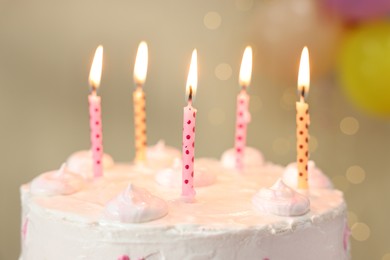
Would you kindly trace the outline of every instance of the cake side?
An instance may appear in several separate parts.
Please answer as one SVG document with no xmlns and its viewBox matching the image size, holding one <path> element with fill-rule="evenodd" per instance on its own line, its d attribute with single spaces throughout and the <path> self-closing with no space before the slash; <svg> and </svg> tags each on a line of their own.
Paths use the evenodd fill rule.
<svg viewBox="0 0 390 260">
<path fill-rule="evenodd" d="M 188 204 L 178 200 L 179 189 L 163 187 L 157 184 L 154 175 L 140 174 L 129 165 L 121 164 L 107 171 L 104 178 L 94 182 L 87 183 L 82 191 L 66 196 L 31 196 L 28 185 L 22 186 L 23 226 L 26 226 L 22 244 L 22 259 L 116 259 L 123 254 L 133 259 L 289 259 L 349 259 L 348 249 L 344 240 L 346 223 L 346 207 L 341 191 L 321 189 L 312 190 L 310 195 L 311 209 L 309 213 L 298 217 L 281 217 L 263 214 L 255 210 L 250 201 L 259 188 L 271 186 L 281 175 L 282 167 L 269 165 L 244 176 L 237 175 L 234 171 L 220 171 L 217 175 L 217 182 L 213 185 L 197 189 L 197 203 Z M 146 223 L 129 224 L 106 220 L 104 216 L 105 205 L 122 190 L 126 188 L 129 182 L 147 189 L 154 194 L 167 201 L 169 212 L 165 217 Z"/>
</svg>

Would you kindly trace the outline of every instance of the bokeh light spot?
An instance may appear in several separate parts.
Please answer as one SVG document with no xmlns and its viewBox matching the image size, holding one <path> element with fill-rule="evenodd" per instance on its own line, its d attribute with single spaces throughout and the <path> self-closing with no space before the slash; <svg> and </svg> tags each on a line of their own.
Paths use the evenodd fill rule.
<svg viewBox="0 0 390 260">
<path fill-rule="evenodd" d="M 215 76 L 220 80 L 227 80 L 231 78 L 232 74 L 232 69 L 230 65 L 225 63 L 220 63 L 222 64 L 217 65 L 215 69 Z"/>
<path fill-rule="evenodd" d="M 288 110 L 292 110 L 295 108 L 295 104 L 298 99 L 297 96 L 296 92 L 296 88 L 287 88 L 283 93 L 281 99 L 280 104 L 283 109 Z"/>
<path fill-rule="evenodd" d="M 357 165 L 352 165 L 354 166 L 349 167 L 346 172 L 346 177 L 348 181 L 354 184 L 358 184 L 363 182 L 365 180 L 366 174 L 364 170 L 364 169 Z"/>
<path fill-rule="evenodd" d="M 364 223 L 360 222 L 356 222 L 352 227 L 351 229 L 353 238 L 358 241 L 366 241 L 370 236 L 370 229 L 368 225 Z"/>
<path fill-rule="evenodd" d="M 220 27 L 222 20 L 221 16 L 219 13 L 215 12 L 208 12 L 204 17 L 203 21 L 205 26 L 209 29 L 212 30 L 218 29 Z"/>
<path fill-rule="evenodd" d="M 343 133 L 347 135 L 352 135 L 356 134 L 359 129 L 359 123 L 357 119 L 353 117 L 346 117 L 342 119 L 340 123 L 340 128 L 342 132 Z"/>
</svg>

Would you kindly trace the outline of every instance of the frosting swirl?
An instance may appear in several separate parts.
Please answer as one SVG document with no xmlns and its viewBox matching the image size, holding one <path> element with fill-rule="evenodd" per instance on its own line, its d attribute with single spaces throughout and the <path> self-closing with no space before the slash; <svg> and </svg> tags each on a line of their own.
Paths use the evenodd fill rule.
<svg viewBox="0 0 390 260">
<path fill-rule="evenodd" d="M 156 145 L 148 147 L 147 150 L 147 154 L 148 162 L 151 164 L 160 168 L 168 167 L 171 166 L 175 159 L 181 157 L 181 154 L 179 150 L 173 147 L 167 146 L 166 146 L 164 140 L 159 140 Z"/>
<path fill-rule="evenodd" d="M 92 178 L 93 176 L 93 167 L 92 154 L 90 150 L 81 150 L 83 151 L 78 151 L 70 155 L 68 159 L 67 160 L 67 168 L 71 171 L 78 174 L 82 175 L 85 179 Z M 103 165 L 104 169 L 108 169 L 114 166 L 114 162 L 111 156 L 107 154 L 103 154 Z"/>
<path fill-rule="evenodd" d="M 261 152 L 258 150 L 254 148 L 250 147 L 245 147 L 244 154 L 243 164 L 244 168 L 259 167 L 263 166 L 264 164 L 264 158 Z M 221 161 L 222 165 L 227 168 L 235 168 L 236 166 L 235 162 L 236 160 L 236 153 L 234 148 L 232 148 L 227 150 L 222 154 Z"/>
<path fill-rule="evenodd" d="M 310 203 L 309 199 L 305 196 L 295 191 L 291 188 L 286 185 L 280 178 L 271 188 L 263 188 L 253 197 L 252 202 L 255 208 L 260 211 L 265 213 L 272 214 L 280 216 L 297 216 L 302 215 L 306 213 L 310 210 Z"/>
<path fill-rule="evenodd" d="M 194 171 L 194 186 L 197 187 L 208 186 L 214 184 L 216 181 L 216 173 L 220 170 L 219 162 L 215 160 L 203 158 L 195 160 Z M 174 162 L 172 167 L 161 170 L 156 174 L 156 179 L 157 183 L 163 186 L 170 187 L 181 187 L 182 179 L 182 164 L 180 159 L 176 159 Z"/>
<path fill-rule="evenodd" d="M 55 195 L 67 195 L 80 191 L 84 184 L 84 181 L 82 177 L 76 174 L 69 171 L 68 170 L 64 162 L 59 170 L 55 171 L 46 172 L 33 179 L 30 185 L 30 192 L 34 195 L 54 196 Z"/>
<path fill-rule="evenodd" d="M 104 219 L 114 221 L 129 223 L 137 223 L 146 222 L 161 218 L 165 216 L 168 212 L 168 206 L 164 200 L 151 194 L 146 190 L 133 185 L 129 184 L 127 188 L 115 198 L 107 203 L 104 213 Z"/>
<path fill-rule="evenodd" d="M 308 164 L 308 180 L 309 186 L 310 188 L 325 189 L 331 189 L 334 187 L 329 179 L 320 169 L 316 167 L 314 161 L 309 161 Z M 298 174 L 297 165 L 295 161 L 294 163 L 290 163 L 285 169 L 283 173 L 283 177 L 282 177 L 284 182 L 291 187 L 296 188 L 297 188 L 298 184 Z"/>
</svg>

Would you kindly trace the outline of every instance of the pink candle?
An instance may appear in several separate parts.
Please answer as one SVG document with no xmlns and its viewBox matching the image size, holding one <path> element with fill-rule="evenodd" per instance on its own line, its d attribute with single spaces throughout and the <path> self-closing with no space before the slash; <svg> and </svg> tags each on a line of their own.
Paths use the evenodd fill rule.
<svg viewBox="0 0 390 260">
<path fill-rule="evenodd" d="M 302 52 L 299 71 L 298 80 L 298 90 L 300 94 L 300 101 L 296 102 L 296 106 L 297 112 L 296 119 L 297 131 L 296 129 L 297 143 L 297 158 L 298 180 L 298 189 L 308 189 L 308 171 L 309 149 L 309 129 L 310 122 L 309 109 L 309 105 L 305 102 L 305 98 L 309 90 L 310 80 L 309 55 L 307 47 L 305 47 Z"/>
<path fill-rule="evenodd" d="M 182 148 L 182 196 L 186 202 L 192 202 L 195 200 L 194 177 L 194 173 L 195 131 L 195 122 L 196 114 L 197 110 L 192 106 L 192 99 L 197 87 L 197 53 L 195 48 L 192 55 L 191 63 L 187 81 L 187 85 L 186 90 L 188 98 L 188 105 L 184 109 L 183 123 Z"/>
<path fill-rule="evenodd" d="M 237 97 L 236 125 L 235 141 L 236 161 L 236 168 L 241 170 L 243 168 L 244 154 L 246 145 L 247 129 L 247 125 L 250 121 L 249 104 L 250 97 L 247 93 L 247 88 L 249 85 L 251 80 L 252 66 L 252 51 L 251 47 L 247 47 L 244 53 L 241 65 L 240 74 L 240 79 L 241 91 Z"/>
<path fill-rule="evenodd" d="M 95 178 L 103 176 L 103 163 L 102 159 L 103 155 L 102 132 L 101 109 L 101 98 L 97 94 L 97 90 L 100 84 L 101 74 L 102 69 L 103 47 L 100 45 L 96 50 L 89 77 L 89 81 L 91 88 L 91 93 L 88 98 L 89 102 L 90 122 L 91 146 L 93 165 L 93 175 Z"/>
</svg>

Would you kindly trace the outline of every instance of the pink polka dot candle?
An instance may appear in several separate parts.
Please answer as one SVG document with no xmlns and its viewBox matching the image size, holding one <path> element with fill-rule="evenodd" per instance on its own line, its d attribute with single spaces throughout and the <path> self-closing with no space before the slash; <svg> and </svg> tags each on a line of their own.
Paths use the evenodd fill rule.
<svg viewBox="0 0 390 260">
<path fill-rule="evenodd" d="M 135 160 L 138 163 L 142 163 L 146 161 L 147 138 L 146 129 L 146 97 L 143 88 L 147 73 L 148 61 L 148 48 L 146 42 L 141 42 L 139 45 L 136 58 L 134 70 L 134 80 L 136 85 L 136 89 L 133 93 L 134 111 L 135 142 L 135 153 L 136 151 Z"/>
<path fill-rule="evenodd" d="M 305 102 L 305 98 L 308 94 L 310 82 L 309 52 L 307 47 L 304 47 L 301 57 L 298 78 L 298 91 L 300 94 L 300 100 L 296 104 L 296 111 L 297 109 L 296 119 L 297 131 L 296 129 L 297 143 L 297 157 L 298 179 L 298 189 L 302 189 L 304 190 L 308 189 L 308 171 L 309 149 L 309 129 L 310 122 L 309 109 L 309 105 Z"/>
<path fill-rule="evenodd" d="M 243 169 L 244 154 L 246 145 L 247 129 L 247 125 L 250 121 L 249 104 L 250 98 L 247 93 L 247 89 L 249 85 L 251 80 L 252 68 L 252 47 L 247 47 L 244 52 L 241 65 L 239 82 L 241 87 L 241 91 L 237 97 L 236 125 L 235 137 L 236 169 Z"/>
<path fill-rule="evenodd" d="M 192 106 L 192 101 L 196 91 L 197 85 L 197 53 L 196 48 L 192 54 L 192 58 L 187 81 L 186 90 L 186 95 L 188 98 L 188 105 L 184 109 L 183 123 L 182 146 L 182 196 L 185 202 L 194 202 L 196 193 L 194 187 L 194 168 L 195 134 L 195 124 L 196 114 L 197 110 Z"/>
<path fill-rule="evenodd" d="M 91 92 L 88 98 L 89 102 L 90 124 L 90 131 L 91 145 L 93 165 L 93 175 L 95 178 L 103 176 L 103 163 L 102 159 L 103 155 L 102 132 L 101 109 L 101 98 L 97 94 L 97 90 L 100 84 L 102 69 L 103 52 L 103 48 L 100 44 L 96 50 L 95 54 L 91 68 L 89 78 L 89 83 L 91 88 Z"/>
</svg>

